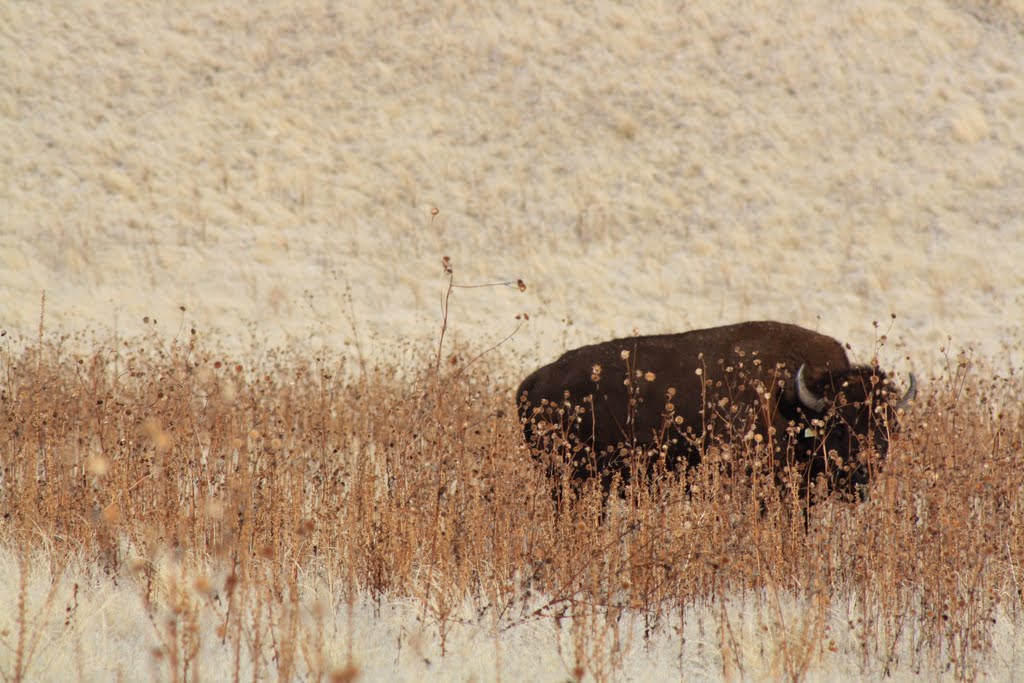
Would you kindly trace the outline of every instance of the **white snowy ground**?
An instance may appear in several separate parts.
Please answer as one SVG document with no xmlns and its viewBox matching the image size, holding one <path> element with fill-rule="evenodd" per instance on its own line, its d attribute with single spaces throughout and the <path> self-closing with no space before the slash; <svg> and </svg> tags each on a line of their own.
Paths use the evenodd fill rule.
<svg viewBox="0 0 1024 683">
<path fill-rule="evenodd" d="M 402 341 L 436 336 L 443 283 L 440 258 L 450 256 L 462 284 L 525 280 L 529 289 L 456 290 L 452 313 L 454 334 L 482 345 L 509 332 L 519 311 L 532 318 L 508 346 L 525 370 L 570 346 L 613 336 L 681 330 L 743 319 L 770 318 L 804 324 L 849 342 L 862 361 L 873 353 L 874 321 L 897 315 L 882 362 L 898 370 L 935 371 L 945 342 L 1020 366 L 1024 313 L 1024 7 L 1019 0 L 726 2 L 518 3 L 315 1 L 230 3 L 11 0 L 0 4 L 0 325 L 21 346 L 38 335 L 41 293 L 46 290 L 46 332 L 139 335 L 143 316 L 156 317 L 161 334 L 173 335 L 183 320 L 220 346 L 247 348 L 283 343 L 345 353 L 356 328 L 365 346 L 382 355 Z M 515 640 L 502 653 L 503 662 L 532 654 L 532 649 Z"/>
<path fill-rule="evenodd" d="M 576 651 L 569 618 L 558 628 L 553 619 L 481 618 L 469 604 L 447 625 L 446 652 L 442 657 L 438 623 L 413 600 L 382 600 L 379 605 L 367 595 L 350 609 L 321 582 L 300 579 L 302 616 L 294 636 L 304 672 L 313 661 L 325 672 L 340 673 L 353 652 L 360 681 L 569 681 L 578 657 L 605 655 L 588 661 L 588 674 L 602 667 L 616 680 L 647 682 L 677 680 L 786 680 L 785 642 L 795 654 L 808 642 L 814 654 L 800 681 L 893 680 L 954 680 L 955 671 L 943 669 L 905 644 L 888 652 L 865 653 L 849 624 L 861 615 L 851 606 L 833 606 L 824 638 L 804 620 L 814 606 L 784 594 L 726 601 L 728 632 L 720 629 L 721 605 L 695 606 L 687 611 L 684 629 L 671 617 L 645 642 L 643 620 L 627 610 L 619 622 L 618 669 L 608 667 L 615 640 L 581 639 L 583 650 Z M 99 570 L 71 562 L 57 581 L 56 598 L 46 607 L 50 585 L 47 562 L 32 560 L 37 566 L 28 584 L 27 612 L 41 628 L 36 632 L 29 680 L 61 682 L 76 680 L 169 680 L 166 665 L 152 654 L 166 632 L 170 611 L 161 608 L 152 620 L 144 608 L 142 591 L 133 579 L 122 576 L 117 584 Z M 199 608 L 199 654 L 191 668 L 201 681 L 234 681 L 236 657 L 230 641 L 226 646 L 215 633 L 228 609 L 225 600 L 215 597 Z M 1019 681 L 1024 673 L 1024 630 L 999 611 L 991 630 L 995 652 L 983 670 L 989 681 Z M 18 562 L 9 549 L 0 549 L 0 574 L 15 580 L 0 582 L 0 605 L 18 604 Z M 274 680 L 274 646 L 280 646 L 288 630 L 264 631 L 260 680 Z M 252 680 L 257 656 L 243 645 L 239 668 L 240 680 Z M 156 582 L 160 592 L 175 582 L 177 568 L 165 562 Z M 15 642 L 15 609 L 0 611 L 0 628 Z M 892 675 L 884 676 L 886 654 L 895 658 Z M 734 656 L 723 669 L 723 639 Z M 185 591 L 199 604 L 204 601 L 188 584 Z M 0 662 L 9 670 L 12 653 L 5 653 Z M 915 624 L 903 624 L 904 636 L 914 633 Z"/>
</svg>

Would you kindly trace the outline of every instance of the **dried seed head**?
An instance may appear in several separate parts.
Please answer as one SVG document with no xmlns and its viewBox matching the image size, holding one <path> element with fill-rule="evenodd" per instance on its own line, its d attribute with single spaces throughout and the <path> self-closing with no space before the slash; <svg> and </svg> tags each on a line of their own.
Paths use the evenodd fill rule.
<svg viewBox="0 0 1024 683">
<path fill-rule="evenodd" d="M 171 448 L 173 444 L 173 440 L 171 436 L 168 432 L 162 430 L 154 437 L 153 441 L 158 451 L 165 452 Z"/>
<path fill-rule="evenodd" d="M 215 591 L 214 591 L 211 583 L 208 577 L 204 575 L 199 575 L 193 580 L 193 585 L 196 591 L 202 594 L 209 596 L 213 595 Z"/>
<path fill-rule="evenodd" d="M 98 477 L 102 477 L 105 476 L 109 469 L 109 462 L 103 455 L 96 455 L 86 460 L 86 470 L 91 474 Z"/>
<path fill-rule="evenodd" d="M 148 439 L 153 439 L 160 433 L 161 429 L 159 422 L 154 417 L 150 417 L 145 419 L 140 427 L 142 432 Z"/>
<path fill-rule="evenodd" d="M 102 519 L 106 524 L 115 525 L 119 523 L 122 518 L 120 508 L 118 504 L 115 502 L 107 506 L 102 512 Z"/>
<path fill-rule="evenodd" d="M 360 674 L 359 668 L 353 664 L 349 664 L 343 667 L 331 670 L 328 676 L 329 683 L 352 683 L 357 680 Z"/>
</svg>

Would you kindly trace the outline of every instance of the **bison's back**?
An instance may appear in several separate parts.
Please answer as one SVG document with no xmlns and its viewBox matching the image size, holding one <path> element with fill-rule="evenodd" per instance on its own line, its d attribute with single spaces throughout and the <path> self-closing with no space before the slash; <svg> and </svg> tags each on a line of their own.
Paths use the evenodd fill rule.
<svg viewBox="0 0 1024 683">
<path fill-rule="evenodd" d="M 539 405 L 541 399 L 561 401 L 565 390 L 578 397 L 594 390 L 595 382 L 591 379 L 597 365 L 601 383 L 607 388 L 615 380 L 620 387 L 627 371 L 654 372 L 657 378 L 659 371 L 666 382 L 673 380 L 678 394 L 688 387 L 700 388 L 702 382 L 695 371 L 736 365 L 743 362 L 744 367 L 774 367 L 781 364 L 793 373 L 805 362 L 822 369 L 844 369 L 851 366 L 842 345 L 831 337 L 790 324 L 770 321 L 755 321 L 680 333 L 622 338 L 569 350 L 555 361 L 536 370 L 522 382 L 517 393 L 517 399 L 526 395 L 532 405 Z"/>
</svg>

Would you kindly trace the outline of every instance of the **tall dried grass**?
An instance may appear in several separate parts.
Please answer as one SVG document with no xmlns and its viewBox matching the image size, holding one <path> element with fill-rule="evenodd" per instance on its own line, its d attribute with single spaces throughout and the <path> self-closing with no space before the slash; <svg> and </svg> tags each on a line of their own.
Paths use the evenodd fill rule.
<svg viewBox="0 0 1024 683">
<path fill-rule="evenodd" d="M 782 503 L 765 506 L 754 482 L 733 478 L 710 466 L 694 474 L 698 487 L 666 479 L 604 507 L 596 486 L 562 514 L 555 514 L 549 483 L 524 446 L 513 406 L 511 362 L 495 352 L 464 368 L 469 352 L 429 349 L 408 367 L 368 362 L 363 373 L 338 356 L 307 358 L 279 348 L 259 358 L 229 358 L 207 349 L 193 334 L 170 343 L 156 336 L 94 346 L 88 355 L 71 353 L 66 339 L 44 340 L 20 350 L 9 344 L 0 353 L 1 542 L 19 558 L 17 604 L 9 605 L 0 668 L 6 680 L 32 679 L 42 634 L 64 615 L 64 631 L 76 625 L 71 597 L 50 593 L 33 611 L 25 601 L 33 557 L 49 558 L 56 578 L 71 557 L 85 558 L 115 580 L 134 586 L 148 616 L 155 678 L 201 680 L 201 649 L 212 647 L 231 660 L 234 678 L 351 680 L 360 676 L 360 651 L 328 652 L 324 642 L 325 609 L 303 607 L 303 583 L 312 575 L 329 587 L 337 608 L 351 613 L 357 600 L 411 599 L 438 636 L 442 657 L 451 629 L 476 622 L 493 637 L 527 622 L 549 622 L 559 628 L 567 671 L 551 674 L 608 681 L 621 675 L 629 623 L 643 623 L 643 638 L 676 632 L 680 668 L 696 647 L 684 638 L 687 615 L 712 613 L 716 631 L 711 659 L 723 676 L 755 677 L 754 662 L 769 662 L 771 676 L 802 681 L 842 648 L 867 674 L 926 673 L 973 680 L 993 662 L 994 623 L 1003 619 L 1018 628 L 1024 612 L 1024 512 L 1022 508 L 1024 417 L 1020 376 L 961 355 L 927 383 L 865 504 L 819 503 L 806 531 L 802 514 Z M 756 616 L 754 632 L 736 615 Z"/>
</svg>

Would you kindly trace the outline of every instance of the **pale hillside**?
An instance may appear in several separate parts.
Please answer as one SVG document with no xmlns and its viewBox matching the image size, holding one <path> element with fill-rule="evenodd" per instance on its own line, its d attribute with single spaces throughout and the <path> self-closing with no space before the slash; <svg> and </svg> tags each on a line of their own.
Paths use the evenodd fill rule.
<svg viewBox="0 0 1024 683">
<path fill-rule="evenodd" d="M 569 342 L 767 317 L 813 326 L 850 341 L 860 355 L 870 355 L 874 321 L 899 316 L 892 333 L 919 356 L 934 355 L 947 338 L 993 351 L 1020 337 L 1024 305 L 1024 15 L 1014 3 L 795 2 L 592 4 L 580 11 L 540 2 L 496 9 L 490 4 L 300 2 L 225 7 L 219 3 L 7 3 L 1 8 L 0 165 L 7 170 L 0 186 L 0 288 L 7 302 L 3 324 L 10 332 L 36 334 L 41 290 L 46 290 L 51 331 L 101 326 L 135 334 L 148 314 L 173 333 L 183 304 L 188 322 L 246 345 L 308 338 L 337 349 L 351 333 L 343 291 L 351 285 L 355 318 L 363 336 L 378 335 L 376 346 L 436 332 L 441 255 L 450 255 L 463 282 L 526 280 L 528 292 L 459 293 L 458 332 L 491 338 L 509 331 L 514 313 L 528 311 L 533 322 L 514 342 L 527 359 L 554 353 Z M 568 341 L 561 321 L 574 320 Z"/>
</svg>

